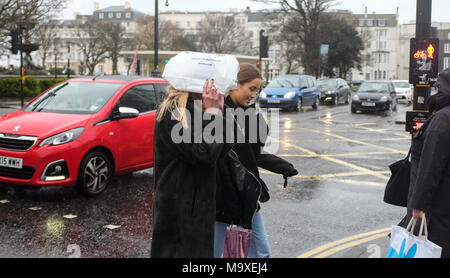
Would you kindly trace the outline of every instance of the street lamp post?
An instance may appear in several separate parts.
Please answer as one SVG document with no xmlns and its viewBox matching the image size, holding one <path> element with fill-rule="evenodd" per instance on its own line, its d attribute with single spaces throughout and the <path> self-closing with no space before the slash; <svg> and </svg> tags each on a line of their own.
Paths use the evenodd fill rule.
<svg viewBox="0 0 450 278">
<path fill-rule="evenodd" d="M 159 0 L 155 0 L 155 15 L 154 28 L 155 26 L 154 33 L 155 33 L 154 40 L 154 69 L 152 72 L 152 76 L 155 77 L 161 77 L 161 73 L 159 69 L 158 70 L 158 66 L 159 56 L 158 58 L 159 38 Z M 169 5 L 168 0 L 166 0 L 166 1 L 165 5 L 168 6 Z"/>
</svg>

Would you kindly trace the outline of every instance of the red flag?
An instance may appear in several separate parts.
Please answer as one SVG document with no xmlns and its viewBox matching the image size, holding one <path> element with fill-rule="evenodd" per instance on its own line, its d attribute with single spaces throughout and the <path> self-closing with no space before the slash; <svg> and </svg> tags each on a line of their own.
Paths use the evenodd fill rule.
<svg viewBox="0 0 450 278">
<path fill-rule="evenodd" d="M 134 58 L 132 65 L 132 72 L 131 70 L 132 75 L 136 75 L 137 64 L 138 54 L 138 48 L 136 48 L 136 50 Z"/>
</svg>

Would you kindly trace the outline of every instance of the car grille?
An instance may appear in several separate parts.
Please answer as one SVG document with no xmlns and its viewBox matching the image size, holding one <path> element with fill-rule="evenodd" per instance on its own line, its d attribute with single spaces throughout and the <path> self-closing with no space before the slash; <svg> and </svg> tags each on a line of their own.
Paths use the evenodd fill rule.
<svg viewBox="0 0 450 278">
<path fill-rule="evenodd" d="M 19 169 L 4 167 L 0 167 L 0 176 L 3 177 L 13 178 L 20 179 L 31 179 L 35 171 L 34 167 L 25 166 L 21 169 Z"/>
<path fill-rule="evenodd" d="M 27 151 L 33 146 L 37 139 L 37 137 L 24 136 L 18 135 L 4 134 L 0 133 L 0 149 L 3 149 L 17 151 Z"/>
</svg>

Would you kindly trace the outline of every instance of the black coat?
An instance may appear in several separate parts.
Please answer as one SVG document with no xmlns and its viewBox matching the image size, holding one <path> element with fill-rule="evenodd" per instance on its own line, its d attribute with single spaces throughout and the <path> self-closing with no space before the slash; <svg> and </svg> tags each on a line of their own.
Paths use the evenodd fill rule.
<svg viewBox="0 0 450 278">
<path fill-rule="evenodd" d="M 171 113 L 167 112 L 164 118 L 155 124 L 155 134 L 154 153 L 155 165 L 154 169 L 155 183 L 153 202 L 153 234 L 151 250 L 151 258 L 204 258 L 213 257 L 214 241 L 214 235 L 216 183 L 216 162 L 231 149 L 231 146 L 221 143 L 206 143 L 203 139 L 202 143 L 174 143 L 171 136 L 172 128 L 180 122 L 171 119 Z M 187 108 L 191 113 L 192 121 L 194 118 L 194 110 L 193 99 L 189 98 Z M 202 120 L 203 128 L 215 118 L 210 121 Z M 188 132 L 194 137 L 194 129 L 190 128 Z"/>
<path fill-rule="evenodd" d="M 266 201 L 269 195 L 268 190 L 260 176 L 258 166 L 286 177 L 294 175 L 297 173 L 292 164 L 283 159 L 271 154 L 262 154 L 260 149 L 264 146 L 268 133 L 268 126 L 261 114 L 255 114 L 249 113 L 245 123 L 245 142 L 240 143 L 238 133 L 240 129 L 238 125 L 243 123 L 234 122 L 235 139 L 233 147 L 233 151 L 237 154 L 239 160 L 247 170 L 249 170 L 260 182 L 263 187 L 255 188 L 248 188 L 245 190 L 240 190 L 236 184 L 236 180 L 232 162 L 230 156 L 226 156 L 218 160 L 218 169 L 217 176 L 218 184 L 216 197 L 217 205 L 216 219 L 221 222 L 240 225 L 250 230 L 253 216 L 260 208 L 259 201 Z M 250 126 L 252 122 L 256 123 L 258 135 L 255 142 L 250 134 Z M 226 107 L 234 109 L 238 108 L 228 96 L 225 101 Z M 253 184 L 247 174 L 247 180 L 243 181 L 246 185 Z M 246 112 L 250 108 L 255 109 L 254 105 L 245 108 Z M 260 133 L 260 128 L 267 132 Z"/>
<path fill-rule="evenodd" d="M 430 240 L 443 248 L 443 257 L 450 257 L 450 105 L 438 111 L 433 117 L 423 136 L 423 145 L 417 167 L 417 171 L 415 180 L 413 180 L 411 197 L 408 203 L 409 210 L 413 209 L 422 210 L 427 214 Z M 416 161 L 412 161 L 413 166 Z"/>
</svg>

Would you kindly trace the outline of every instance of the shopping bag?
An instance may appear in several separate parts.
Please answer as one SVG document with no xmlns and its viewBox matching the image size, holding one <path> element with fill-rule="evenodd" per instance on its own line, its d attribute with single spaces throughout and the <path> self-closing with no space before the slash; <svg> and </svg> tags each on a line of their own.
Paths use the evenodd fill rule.
<svg viewBox="0 0 450 278">
<path fill-rule="evenodd" d="M 212 54 L 186 51 L 181 53 L 170 59 L 170 60 L 165 67 L 162 77 L 168 81 L 176 90 L 197 93 L 202 93 L 205 80 L 214 79 L 214 83 L 219 92 L 225 95 L 229 91 L 237 88 L 237 76 L 240 68 L 238 60 L 233 55 L 217 54 Z"/>
<path fill-rule="evenodd" d="M 423 217 L 418 236 L 415 236 L 412 231 L 414 231 L 414 227 L 418 219 L 411 218 L 411 219 L 406 229 L 399 226 L 394 226 L 392 227 L 390 243 L 387 258 L 441 258 L 442 248 L 434 243 L 428 240 L 428 234 L 425 215 Z M 425 237 L 423 237 L 423 232 L 425 226 Z"/>
<path fill-rule="evenodd" d="M 389 166 L 392 174 L 385 188 L 384 198 L 384 202 L 394 205 L 399 206 L 406 207 L 407 205 L 408 194 L 410 181 L 410 175 L 411 163 L 408 161 L 412 150 L 410 150 L 406 158 L 398 161 L 394 163 Z"/>
<path fill-rule="evenodd" d="M 252 233 L 252 231 L 239 226 L 234 225 L 230 225 L 227 229 L 224 249 L 223 258 L 247 258 L 249 252 Z"/>
</svg>

